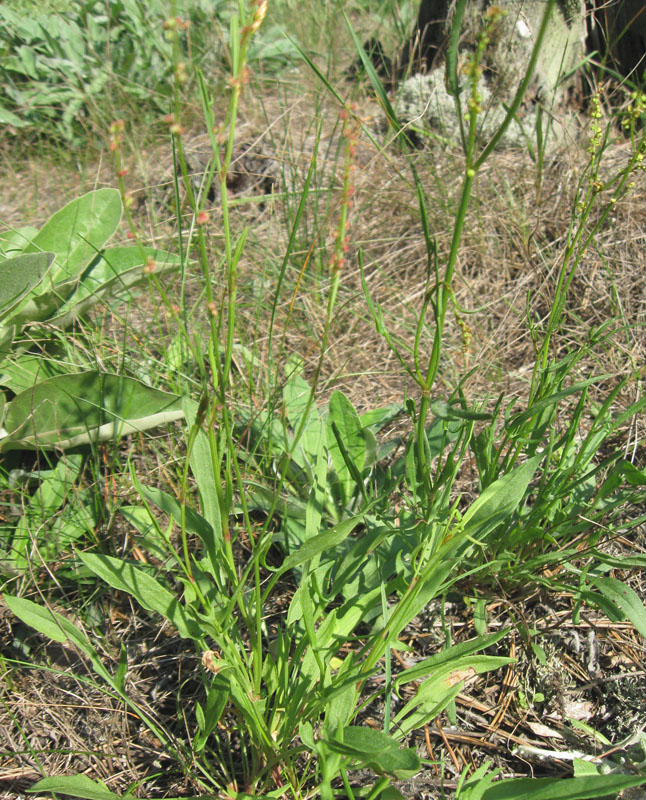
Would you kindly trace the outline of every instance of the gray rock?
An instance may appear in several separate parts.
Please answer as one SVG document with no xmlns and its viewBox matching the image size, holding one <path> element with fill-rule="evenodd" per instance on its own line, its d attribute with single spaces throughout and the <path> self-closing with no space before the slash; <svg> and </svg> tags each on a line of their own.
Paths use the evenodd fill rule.
<svg viewBox="0 0 646 800">
<path fill-rule="evenodd" d="M 481 60 L 482 74 L 478 87 L 483 111 L 479 118 L 479 137 L 489 139 L 505 117 L 505 109 L 512 101 L 529 62 L 546 4 L 532 0 L 501 0 L 496 4 L 505 14 L 492 26 L 489 43 Z M 576 70 L 583 58 L 585 46 L 584 14 L 581 0 L 561 0 L 551 17 L 532 80 L 517 115 L 518 121 L 509 127 L 504 141 L 509 145 L 520 144 L 524 140 L 523 130 L 533 136 L 539 104 L 550 116 L 566 107 L 576 87 Z M 439 136 L 455 139 L 459 131 L 454 101 L 445 88 L 444 65 L 440 64 L 430 74 L 413 76 L 400 85 L 395 105 L 400 121 L 413 126 L 428 127 Z M 490 3 L 486 0 L 476 0 L 468 5 L 460 36 L 459 63 L 463 68 L 474 51 L 485 25 L 484 14 Z M 467 76 L 461 73 L 462 105 L 465 114 L 470 91 Z M 449 19 L 446 24 L 447 34 L 450 27 Z"/>
</svg>

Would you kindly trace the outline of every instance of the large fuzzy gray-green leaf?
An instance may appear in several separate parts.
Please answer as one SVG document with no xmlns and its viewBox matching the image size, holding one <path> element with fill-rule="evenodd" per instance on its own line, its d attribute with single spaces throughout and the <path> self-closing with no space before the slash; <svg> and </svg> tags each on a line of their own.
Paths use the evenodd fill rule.
<svg viewBox="0 0 646 800">
<path fill-rule="evenodd" d="M 0 261 L 0 318 L 4 319 L 17 304 L 30 292 L 37 287 L 47 272 L 55 258 L 55 254 L 51 252 L 39 252 L 41 253 L 22 254 Z"/>
<path fill-rule="evenodd" d="M 103 188 L 88 193 L 71 201 L 51 217 L 34 237 L 24 252 L 29 253 L 45 251 L 55 252 L 56 264 L 52 277 L 55 284 L 73 279 L 92 261 L 118 228 L 122 212 L 122 204 L 119 192 L 112 188 Z"/>
<path fill-rule="evenodd" d="M 93 441 L 103 441 L 117 438 L 129 432 L 140 431 L 181 418 L 183 414 L 179 397 L 150 387 L 134 379 L 112 374 L 91 371 L 82 373 L 59 376 L 41 382 L 16 396 L 7 406 L 3 428 L 0 432 L 0 450 L 18 449 L 61 448 L 83 445 Z"/>
</svg>

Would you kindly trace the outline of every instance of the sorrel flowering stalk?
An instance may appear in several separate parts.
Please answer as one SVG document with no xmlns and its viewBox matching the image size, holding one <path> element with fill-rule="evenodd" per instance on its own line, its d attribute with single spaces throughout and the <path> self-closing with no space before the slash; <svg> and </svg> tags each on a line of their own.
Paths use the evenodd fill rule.
<svg viewBox="0 0 646 800">
<path fill-rule="evenodd" d="M 313 403 L 329 339 L 329 334 L 343 269 L 346 265 L 346 254 L 349 248 L 351 223 L 349 217 L 354 202 L 353 198 L 355 188 L 353 178 L 356 167 L 356 150 L 362 123 L 356 112 L 356 104 L 352 103 L 342 108 L 340 115 L 343 125 L 344 153 L 341 195 L 339 205 L 339 216 L 335 234 L 332 254 L 329 261 L 330 283 L 324 328 L 319 349 L 319 356 L 311 386 L 310 393 L 302 417 L 301 425 L 294 433 L 292 447 L 295 451 L 305 426 L 310 409 Z M 275 503 L 269 512 L 268 521 L 270 520 L 275 510 Z M 284 471 L 280 478 L 279 487 L 281 489 L 285 475 Z M 287 467 L 290 459 L 285 462 Z M 280 495 L 277 490 L 276 498 Z"/>
<path fill-rule="evenodd" d="M 236 241 L 231 225 L 227 185 L 227 174 L 232 160 L 239 103 L 243 87 L 250 78 L 246 63 L 250 42 L 259 29 L 267 12 L 268 0 L 254 0 L 242 21 L 236 13 L 230 19 L 229 51 L 231 59 L 228 104 L 224 119 L 215 120 L 214 99 L 201 72 L 196 70 L 201 96 L 202 108 L 212 151 L 212 159 L 197 197 L 188 175 L 180 132 L 171 130 L 189 205 L 193 213 L 193 236 L 189 239 L 186 249 L 196 248 L 204 285 L 204 303 L 210 334 L 206 354 L 202 354 L 201 364 L 208 360 L 210 375 L 203 374 L 202 399 L 187 441 L 187 453 L 182 481 L 182 513 L 184 517 L 189 485 L 190 457 L 199 431 L 206 431 L 213 479 L 214 505 L 218 511 L 223 548 L 223 566 L 229 586 L 220 588 L 230 593 L 249 636 L 251 674 L 240 674 L 242 682 L 250 685 L 253 696 L 259 696 L 262 679 L 263 658 L 260 562 L 255 557 L 251 566 L 253 590 L 243 595 L 242 586 L 250 577 L 248 572 L 240 577 L 234 562 L 230 521 L 234 496 L 241 505 L 245 528 L 254 551 L 259 545 L 248 512 L 233 430 L 233 412 L 230 391 L 230 381 L 235 337 L 238 264 L 244 250 L 246 229 Z M 203 205 L 211 183 L 219 188 L 221 234 L 223 245 L 216 262 L 208 248 L 208 217 Z M 180 86 L 176 80 L 173 86 L 175 101 L 172 125 L 181 125 L 179 100 Z M 182 522 L 184 559 L 190 572 L 190 561 L 183 517 Z M 243 5 L 239 4 L 240 15 L 244 14 Z M 253 760 L 261 757 L 254 751 Z"/>
<path fill-rule="evenodd" d="M 129 228 L 128 238 L 135 240 L 137 239 L 135 224 L 131 213 L 132 197 L 126 190 L 125 179 L 129 171 L 123 166 L 121 146 L 125 125 L 124 120 L 117 120 L 112 122 L 109 128 L 109 149 L 113 156 L 115 169 L 118 179 L 122 205 L 125 211 L 126 220 Z"/>
<path fill-rule="evenodd" d="M 343 122 L 344 154 L 343 180 L 338 223 L 336 231 L 333 253 L 330 260 L 331 285 L 328 300 L 328 323 L 331 317 L 339 287 L 341 271 L 346 264 L 345 254 L 349 247 L 349 232 L 350 228 L 349 213 L 352 207 L 354 191 L 353 174 L 356 167 L 355 161 L 356 151 L 360 129 L 360 121 L 356 114 L 356 104 L 352 104 L 341 109 L 340 116 Z M 324 342 L 320 352 L 324 354 L 329 326 L 327 323 L 324 336 Z"/>
<path fill-rule="evenodd" d="M 489 43 L 492 30 L 503 12 L 496 6 L 491 6 L 485 18 L 485 26 L 480 36 L 476 50 L 466 67 L 469 89 L 466 116 L 467 130 L 462 132 L 465 161 L 461 195 L 454 223 L 451 245 L 443 276 L 436 274 L 436 285 L 431 303 L 435 325 L 433 342 L 425 373 L 417 377 L 422 394 L 416 425 L 416 442 L 418 461 L 418 480 L 424 495 L 425 512 L 429 520 L 433 515 L 435 494 L 440 486 L 434 484 L 427 448 L 425 430 L 430 409 L 432 392 L 438 375 L 443 344 L 443 335 L 448 304 L 453 295 L 452 284 L 473 184 L 479 169 L 489 157 L 513 121 L 533 76 L 556 0 L 547 0 L 528 65 L 503 121 L 486 146 L 478 154 L 477 137 L 477 123 L 481 108 L 478 87 L 482 57 Z M 458 0 L 447 56 L 447 84 L 454 95 L 459 120 L 462 126 L 462 111 L 457 73 L 457 51 L 460 22 L 466 7 L 466 0 Z M 414 357 L 417 364 L 419 342 L 416 340 Z"/>
<path fill-rule="evenodd" d="M 301 416 L 301 423 L 294 433 L 291 445 L 291 449 L 287 450 L 283 468 L 274 491 L 274 500 L 269 510 L 263 531 L 263 535 L 267 532 L 276 509 L 292 454 L 297 448 L 304 431 L 314 399 L 329 339 L 329 334 L 343 269 L 346 265 L 346 254 L 349 248 L 349 232 L 351 226 L 349 216 L 353 204 L 354 184 L 353 178 L 356 167 L 356 150 L 362 122 L 356 113 L 356 104 L 350 104 L 343 107 L 340 114 L 343 125 L 344 152 L 341 195 L 339 203 L 339 216 L 334 238 L 333 250 L 329 261 L 330 283 L 323 334 L 321 338 L 318 361 L 311 384 L 311 389 Z"/>
<path fill-rule="evenodd" d="M 356 169 L 356 153 L 361 127 L 361 120 L 357 115 L 356 103 L 352 103 L 341 108 L 340 117 L 343 122 L 344 153 L 341 196 L 339 203 L 339 216 L 335 232 L 333 250 L 329 261 L 330 281 L 324 329 L 320 344 L 318 361 L 311 384 L 311 390 L 302 417 L 301 427 L 294 432 L 292 448 L 296 449 L 308 418 L 309 412 L 313 402 L 329 339 L 329 333 L 341 279 L 341 274 L 346 265 L 346 254 L 349 248 L 351 223 L 349 217 L 354 202 L 353 198 L 355 189 L 353 177 Z M 268 522 L 275 511 L 275 506 L 269 511 Z M 281 488 L 285 473 L 280 476 L 279 489 Z"/>
</svg>

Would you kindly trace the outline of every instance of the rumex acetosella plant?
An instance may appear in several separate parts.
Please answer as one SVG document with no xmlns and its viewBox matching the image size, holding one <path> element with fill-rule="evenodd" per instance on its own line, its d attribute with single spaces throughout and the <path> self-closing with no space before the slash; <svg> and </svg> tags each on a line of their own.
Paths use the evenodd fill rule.
<svg viewBox="0 0 646 800">
<path fill-rule="evenodd" d="M 158 568 L 98 553 L 78 553 L 82 567 L 112 587 L 133 597 L 143 609 L 168 621 L 182 638 L 194 643 L 203 692 L 194 706 L 188 739 L 178 740 L 135 704 L 128 693 L 128 658 L 124 647 L 116 670 L 107 667 L 90 638 L 66 617 L 21 597 L 4 597 L 15 615 L 55 641 L 71 643 L 84 653 L 103 682 L 133 710 L 206 793 L 220 797 L 355 798 L 352 770 L 365 769 L 372 776 L 360 791 L 366 798 L 402 798 L 392 782 L 416 775 L 423 763 L 408 737 L 448 708 L 468 678 L 509 664 L 510 658 L 486 654 L 507 632 L 484 633 L 396 671 L 390 659 L 402 633 L 433 599 L 441 598 L 469 572 L 471 581 L 488 580 L 493 569 L 519 578 L 517 559 L 533 566 L 521 580 L 538 580 L 557 548 L 580 532 L 581 508 L 593 508 L 605 521 L 630 498 L 641 498 L 645 477 L 618 457 L 594 461 L 601 443 L 624 422 L 612 416 L 612 394 L 597 412 L 595 424 L 583 440 L 576 434 L 593 378 L 571 383 L 577 354 L 554 363 L 548 341 L 558 335 L 566 294 L 596 224 L 588 225 L 592 204 L 604 190 L 619 198 L 641 162 L 642 141 L 637 134 L 633 159 L 615 182 L 595 188 L 595 152 L 572 226 L 556 289 L 553 315 L 536 334 L 536 365 L 524 411 L 499 401 L 492 411 L 469 405 L 460 385 L 448 400 L 436 399 L 447 314 L 462 318 L 452 287 L 471 190 L 479 170 L 511 120 L 531 76 L 544 31 L 506 119 L 491 143 L 478 150 L 477 53 L 470 65 L 464 91 L 458 81 L 456 47 L 465 1 L 457 2 L 447 65 L 447 81 L 462 116 L 461 92 L 467 92 L 463 185 L 449 255 L 442 265 L 428 229 L 423 185 L 417 187 L 429 267 L 424 306 L 410 350 L 398 348 L 366 287 L 366 300 L 376 325 L 420 390 L 420 402 L 406 401 L 414 429 L 402 456 L 387 466 L 376 435 L 401 406 L 359 414 L 345 395 L 336 391 L 324 408 L 315 404 L 316 391 L 344 271 L 352 209 L 354 156 L 361 125 L 351 105 L 343 106 L 343 166 L 318 362 L 309 382 L 298 360 L 290 359 L 279 391 L 282 414 L 239 412 L 232 394 L 238 273 L 247 233 L 234 236 L 226 187 L 249 48 L 267 13 L 267 0 L 258 0 L 232 18 L 230 32 L 231 70 L 228 107 L 223 123 L 214 120 L 213 97 L 202 75 L 197 76 L 213 155 L 199 191 L 192 190 L 183 153 L 182 105 L 176 87 L 168 123 L 193 216 L 191 237 L 178 232 L 183 265 L 193 257 L 201 270 L 209 338 L 205 353 L 186 333 L 199 364 L 205 362 L 200 398 L 181 402 L 187 424 L 180 490 L 174 495 L 150 485 L 132 469 L 138 502 L 121 510 L 126 520 L 157 542 L 164 555 Z M 459 798 L 579 798 L 608 795 L 645 781 L 645 776 L 619 774 L 493 783 L 485 767 L 460 783 Z M 613 583 L 580 575 L 580 601 L 603 603 L 604 610 L 632 617 Z M 116 795 L 84 775 L 40 780 L 35 790 L 111 799 Z M 215 260 L 209 250 L 204 199 L 211 181 L 220 191 L 223 243 Z M 478 497 L 467 506 L 455 492 L 462 462 L 473 452 L 480 480 Z M 362 724 L 362 708 L 379 698 L 385 708 L 380 731 Z M 304 185 L 281 273 L 281 281 L 310 188 L 311 170 Z M 565 427 L 556 423 L 559 404 L 574 397 L 576 413 Z M 118 172 L 120 126 L 112 130 Z M 179 38 L 182 25 L 165 28 Z M 247 450 L 237 443 L 243 429 Z M 545 21 L 556 3 L 546 3 Z"/>
</svg>

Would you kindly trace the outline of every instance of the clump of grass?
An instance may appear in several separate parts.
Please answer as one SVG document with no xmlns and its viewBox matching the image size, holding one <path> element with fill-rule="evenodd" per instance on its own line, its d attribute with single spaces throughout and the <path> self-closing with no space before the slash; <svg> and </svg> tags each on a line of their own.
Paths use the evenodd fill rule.
<svg viewBox="0 0 646 800">
<path fill-rule="evenodd" d="M 469 66 L 464 149 L 444 154 L 455 185 L 444 186 L 444 164 L 428 168 L 429 154 L 372 146 L 359 108 L 344 102 L 321 69 L 317 74 L 334 101 L 320 99 L 304 168 L 284 164 L 291 181 L 279 199 L 284 229 L 266 245 L 236 215 L 227 182 L 248 81 L 248 56 L 268 10 L 266 0 L 258 0 L 231 19 L 228 106 L 221 114 L 211 88 L 198 70 L 195 83 L 213 154 L 197 187 L 187 167 L 180 38 L 186 33 L 181 24 L 166 28 L 175 59 L 169 131 L 177 168 L 190 211 L 187 223 L 176 208 L 176 242 L 182 265 L 176 284 L 164 285 L 150 269 L 155 334 L 172 337 L 174 355 L 158 353 L 156 365 L 182 394 L 186 422 L 180 440 L 157 452 L 164 489 L 147 474 L 153 457 L 148 447 L 129 461 L 129 496 L 121 509 L 124 543 L 111 552 L 78 548 L 74 562 L 78 585 L 106 585 L 135 601 L 137 625 L 155 626 L 160 617 L 188 646 L 191 681 L 176 691 L 183 725 L 165 721 L 141 699 L 130 675 L 134 655 L 125 647 L 104 654 L 100 636 L 84 630 L 59 610 L 32 602 L 29 585 L 5 598 L 12 613 L 57 643 L 76 647 L 110 694 L 142 722 L 195 789 L 222 797 L 265 796 L 311 797 L 400 796 L 396 784 L 434 765 L 414 747 L 414 734 L 448 713 L 467 683 L 513 662 L 498 645 L 510 632 L 489 627 L 487 602 L 497 591 L 513 600 L 527 586 L 574 599 L 574 612 L 589 605 L 644 632 L 644 606 L 630 586 L 605 572 L 638 563 L 603 551 L 606 541 L 638 530 L 644 520 L 626 510 L 644 503 L 642 451 L 627 456 L 626 428 L 637 424 L 643 409 L 636 364 L 609 369 L 604 362 L 613 342 L 630 335 L 628 320 L 585 320 L 573 301 L 577 280 L 601 245 L 609 222 L 640 188 L 645 138 L 633 127 L 622 163 L 603 173 L 614 130 L 594 112 L 589 149 L 562 217 L 552 221 L 560 239 L 541 229 L 522 188 L 530 183 L 537 206 L 548 196 L 549 180 L 496 160 L 494 145 L 514 116 L 513 103 L 490 144 L 478 144 L 477 53 Z M 560 777 L 509 785 L 504 791 L 539 797 L 549 781 L 573 798 L 613 792 L 646 781 L 645 775 L 578 771 L 565 785 Z M 391 374 L 383 402 L 356 390 L 348 364 L 365 341 L 374 341 L 381 372 Z M 481 363 L 506 325 L 507 312 L 523 342 L 515 377 L 496 375 L 506 362 Z M 35 788 L 80 796 L 116 795 L 84 776 L 46 777 Z M 454 597 L 467 596 L 475 606 L 473 634 L 453 642 L 445 616 Z M 413 625 L 435 605 L 442 611 L 442 650 L 425 653 Z M 494 775 L 485 765 L 456 777 L 457 798 L 486 797 Z M 495 273 L 487 259 L 510 255 L 502 298 L 469 288 Z M 489 227 L 491 201 L 482 186 L 500 186 L 497 201 L 515 223 L 513 246 L 500 219 Z M 395 214 L 380 210 L 373 176 L 406 205 Z M 111 130 L 122 197 L 127 198 L 120 125 Z M 243 280 L 262 262 L 262 285 L 253 304 Z M 459 98 L 456 52 L 448 58 L 448 83 Z M 137 239 L 144 234 L 131 208 L 127 228 Z M 209 186 L 216 185 L 220 202 L 207 210 Z M 393 107 L 386 107 L 394 135 L 402 139 Z M 378 709 L 376 728 L 365 724 L 367 707 Z M 256 345 L 248 331 L 249 319 L 266 340 Z M 531 77 L 531 63 L 514 103 Z M 342 359 L 338 341 L 350 342 Z"/>
</svg>

